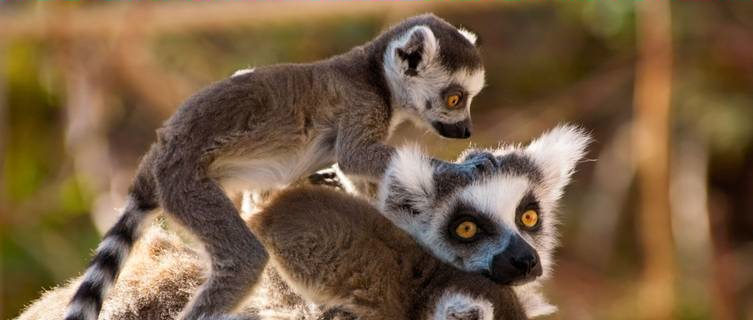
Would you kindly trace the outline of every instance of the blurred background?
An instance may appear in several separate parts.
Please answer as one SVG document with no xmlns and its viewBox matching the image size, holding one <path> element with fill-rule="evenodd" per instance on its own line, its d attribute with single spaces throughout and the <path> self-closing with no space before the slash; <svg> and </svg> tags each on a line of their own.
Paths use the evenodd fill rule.
<svg viewBox="0 0 753 320">
<path fill-rule="evenodd" d="M 562 243 L 554 276 L 545 289 L 560 311 L 551 319 L 753 319 L 753 7 L 742 1 L 564 1 L 304 2 L 112 2 L 24 1 L 0 3 L 0 284 L 0 319 L 12 318 L 42 291 L 82 272 L 102 233 L 114 220 L 140 156 L 155 137 L 155 129 L 194 91 L 241 68 L 284 62 L 308 62 L 342 52 L 370 39 L 390 24 L 417 13 L 433 12 L 480 35 L 489 86 L 474 101 L 475 145 L 492 146 L 500 141 L 524 142 L 561 122 L 580 123 L 596 137 L 586 162 L 581 163 L 562 204 Z M 410 139 L 420 141 L 439 157 L 451 159 L 470 142 L 445 140 L 404 125 L 392 139 L 398 144 Z"/>
</svg>

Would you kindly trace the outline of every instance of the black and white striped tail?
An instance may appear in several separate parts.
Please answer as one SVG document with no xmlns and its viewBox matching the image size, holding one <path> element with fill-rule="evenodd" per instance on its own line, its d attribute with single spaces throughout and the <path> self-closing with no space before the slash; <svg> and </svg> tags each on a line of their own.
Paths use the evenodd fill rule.
<svg viewBox="0 0 753 320">
<path fill-rule="evenodd" d="M 139 234 L 140 227 L 150 210 L 139 206 L 132 198 L 127 205 L 122 215 L 115 225 L 106 233 L 95 254 L 87 270 L 66 311 L 65 320 L 97 320 L 106 291 L 115 281 L 121 268 L 129 254 L 132 247 Z"/>
</svg>

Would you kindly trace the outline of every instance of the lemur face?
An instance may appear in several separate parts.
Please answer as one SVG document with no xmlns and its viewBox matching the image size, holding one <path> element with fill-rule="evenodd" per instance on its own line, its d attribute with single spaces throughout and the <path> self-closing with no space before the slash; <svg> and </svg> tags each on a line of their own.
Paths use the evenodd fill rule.
<svg viewBox="0 0 753 320">
<path fill-rule="evenodd" d="M 473 99 L 481 90 L 484 85 L 484 71 L 479 52 L 475 46 L 476 36 L 468 31 L 456 28 L 440 19 L 430 15 L 416 17 L 416 25 L 404 32 L 388 45 L 384 55 L 385 74 L 391 89 L 396 112 L 412 120 L 418 125 L 432 129 L 441 136 L 448 138 L 469 138 L 472 132 L 470 106 Z"/>
<path fill-rule="evenodd" d="M 552 252 L 556 244 L 556 204 L 568 182 L 575 165 L 582 156 L 590 138 L 577 127 L 563 126 L 546 133 L 525 147 L 507 146 L 492 150 L 471 150 L 459 158 L 460 162 L 485 154 L 493 154 L 499 165 L 474 181 L 462 184 L 439 180 L 431 161 L 415 148 L 402 148 L 392 161 L 380 189 L 379 200 L 382 212 L 394 223 L 410 234 L 437 257 L 463 270 L 482 273 L 499 283 L 519 285 L 549 274 Z"/>
</svg>

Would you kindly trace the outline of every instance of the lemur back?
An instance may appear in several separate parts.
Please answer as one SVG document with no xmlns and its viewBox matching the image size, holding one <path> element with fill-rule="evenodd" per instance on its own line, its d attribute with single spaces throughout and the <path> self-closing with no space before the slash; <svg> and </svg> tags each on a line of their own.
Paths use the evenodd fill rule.
<svg viewBox="0 0 753 320">
<path fill-rule="evenodd" d="M 348 52 L 319 62 L 261 67 L 212 84 L 186 100 L 157 133 L 157 140 L 141 161 L 122 216 L 106 234 L 71 302 L 66 316 L 67 320 L 97 319 L 106 290 L 116 279 L 147 217 L 160 208 L 193 233 L 204 246 L 212 261 L 211 274 L 181 315 L 181 319 L 226 319 L 233 308 L 251 291 L 267 261 L 266 251 L 245 225 L 227 194 L 241 188 L 269 189 L 282 186 L 336 161 L 346 173 L 377 180 L 381 178 L 394 149 L 384 143 L 397 121 L 409 119 L 447 138 L 467 138 L 471 135 L 470 103 L 483 86 L 484 70 L 473 37 L 435 16 L 428 14 L 408 19 L 389 29 L 371 41 Z M 444 173 L 456 179 L 472 179 L 479 167 L 489 166 L 493 160 L 482 159 L 474 164 L 459 165 L 446 163 Z"/>
<path fill-rule="evenodd" d="M 340 306 L 360 319 L 397 319 L 525 319 L 525 314 L 511 289 L 497 284 L 480 274 L 462 271 L 442 262 L 423 249 L 406 233 L 395 226 L 366 201 L 343 193 L 319 187 L 315 188 L 298 188 L 284 191 L 259 213 L 252 217 L 249 224 L 264 244 L 271 256 L 272 265 L 293 289 L 308 300 L 325 306 Z"/>
</svg>

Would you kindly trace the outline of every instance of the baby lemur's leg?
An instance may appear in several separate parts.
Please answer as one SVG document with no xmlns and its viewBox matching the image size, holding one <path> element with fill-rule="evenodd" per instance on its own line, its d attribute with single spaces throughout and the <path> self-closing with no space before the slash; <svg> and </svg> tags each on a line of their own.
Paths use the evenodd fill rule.
<svg viewBox="0 0 753 320">
<path fill-rule="evenodd" d="M 266 251 L 242 220 L 232 202 L 226 195 L 217 182 L 206 176 L 202 168 L 180 164 L 192 163 L 183 159 L 163 159 L 155 167 L 154 173 L 158 183 L 158 187 L 164 209 L 200 239 L 211 259 L 211 272 L 207 279 L 183 311 L 180 319 L 190 320 L 203 319 L 238 319 L 228 315 L 250 291 L 260 276 L 268 258 Z"/>
</svg>

